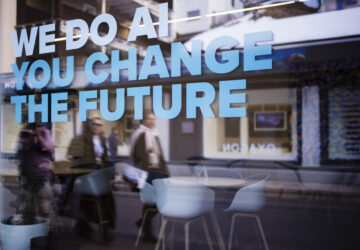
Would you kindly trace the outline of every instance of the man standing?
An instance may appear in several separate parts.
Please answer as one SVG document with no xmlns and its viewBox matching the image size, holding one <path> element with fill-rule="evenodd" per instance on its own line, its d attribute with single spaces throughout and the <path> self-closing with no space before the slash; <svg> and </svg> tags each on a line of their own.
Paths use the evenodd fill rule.
<svg viewBox="0 0 360 250">
<path fill-rule="evenodd" d="M 130 155 L 134 165 L 149 173 L 148 181 L 151 185 L 151 181 L 157 177 L 163 177 L 168 175 L 166 164 L 163 157 L 163 153 L 158 135 L 158 132 L 155 128 L 155 115 L 152 113 L 144 113 L 144 119 L 137 130 L 136 129 L 131 138 L 131 150 Z"/>
<path fill-rule="evenodd" d="M 166 178 L 168 174 L 165 161 L 164 162 L 163 154 L 159 139 L 157 130 L 155 128 L 155 115 L 152 113 L 144 113 L 144 119 L 137 130 L 133 134 L 131 137 L 131 150 L 130 155 L 133 162 L 135 166 L 144 170 L 148 172 L 148 176 L 146 182 L 152 184 L 152 180 L 160 178 Z M 155 216 L 157 212 L 149 212 L 146 220 L 144 223 L 144 241 L 155 241 L 155 238 L 152 233 L 151 228 L 151 219 Z M 140 226 L 144 217 L 145 212 L 150 206 L 144 204 L 142 212 L 142 217 L 136 224 Z"/>
</svg>

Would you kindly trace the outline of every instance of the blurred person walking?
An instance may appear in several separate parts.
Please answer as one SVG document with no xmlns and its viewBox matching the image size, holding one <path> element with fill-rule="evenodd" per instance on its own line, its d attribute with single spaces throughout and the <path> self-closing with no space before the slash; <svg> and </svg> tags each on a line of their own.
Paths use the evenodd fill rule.
<svg viewBox="0 0 360 250">
<path fill-rule="evenodd" d="M 55 215 L 53 206 L 55 201 L 54 194 L 52 189 L 51 182 L 53 175 L 51 168 L 52 166 L 54 145 L 51 133 L 46 127 L 37 122 L 35 123 L 29 123 L 21 130 L 18 143 L 17 156 L 19 160 L 20 180 L 21 189 L 26 200 L 26 211 L 24 211 L 26 219 L 35 220 L 35 216 L 39 215 L 43 217 L 49 218 Z M 32 224 L 36 221 L 24 221 L 25 224 Z"/>
<path fill-rule="evenodd" d="M 143 170 L 148 172 L 148 175 L 146 181 L 151 184 L 154 179 L 164 178 L 168 177 L 168 173 L 161 146 L 158 132 L 155 127 L 156 126 L 155 115 L 149 111 L 144 114 L 144 118 L 138 129 L 136 129 L 132 135 L 130 140 L 131 144 L 130 156 L 132 161 L 135 166 Z M 147 217 L 144 223 L 144 241 L 148 241 L 152 242 L 156 241 L 156 240 L 152 233 L 151 226 L 152 219 L 158 212 L 150 212 Z M 142 211 L 142 218 L 136 222 L 137 226 L 141 225 L 146 209 L 150 207 L 148 205 L 144 205 Z"/>
</svg>

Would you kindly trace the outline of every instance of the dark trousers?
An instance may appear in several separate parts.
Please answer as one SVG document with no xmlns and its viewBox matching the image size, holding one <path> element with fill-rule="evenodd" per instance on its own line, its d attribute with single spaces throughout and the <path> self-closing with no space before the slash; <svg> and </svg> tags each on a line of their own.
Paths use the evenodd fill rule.
<svg viewBox="0 0 360 250">
<path fill-rule="evenodd" d="M 147 217 L 145 219 L 144 226 L 143 231 L 144 229 L 144 234 L 145 238 L 148 237 L 153 237 L 152 232 L 152 218 L 159 212 L 157 211 L 150 211 L 147 213 Z M 158 172 L 149 172 L 146 181 L 147 183 L 152 184 L 152 181 L 156 179 L 168 178 L 168 175 Z M 147 209 L 152 208 L 156 208 L 156 206 L 147 205 L 143 205 L 142 213 L 142 217 L 140 220 L 141 222 L 144 218 L 144 216 Z"/>
</svg>

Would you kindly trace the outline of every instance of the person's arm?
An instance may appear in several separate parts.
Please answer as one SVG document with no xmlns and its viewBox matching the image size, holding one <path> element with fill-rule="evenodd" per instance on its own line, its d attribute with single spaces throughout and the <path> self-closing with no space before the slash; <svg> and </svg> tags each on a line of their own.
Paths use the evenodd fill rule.
<svg viewBox="0 0 360 250">
<path fill-rule="evenodd" d="M 46 128 L 44 127 L 39 127 L 41 128 L 37 128 L 37 133 L 38 139 L 39 145 L 40 143 L 41 150 L 45 151 L 49 151 L 52 152 L 54 148 L 54 144 L 52 138 L 51 132 Z"/>
<path fill-rule="evenodd" d="M 148 166 L 148 152 L 146 152 L 145 135 L 145 133 L 142 133 L 137 139 L 134 150 L 134 163 L 142 169 L 145 170 L 147 170 Z"/>
<path fill-rule="evenodd" d="M 32 130 L 28 129 L 22 129 L 19 135 L 17 150 L 17 153 L 20 155 L 30 150 L 34 147 L 35 143 L 33 132 Z"/>
<path fill-rule="evenodd" d="M 68 157 L 73 159 L 77 159 L 85 157 L 84 156 L 84 144 L 81 142 L 83 141 L 81 136 L 79 136 L 72 139 L 70 145 L 68 149 Z"/>
</svg>

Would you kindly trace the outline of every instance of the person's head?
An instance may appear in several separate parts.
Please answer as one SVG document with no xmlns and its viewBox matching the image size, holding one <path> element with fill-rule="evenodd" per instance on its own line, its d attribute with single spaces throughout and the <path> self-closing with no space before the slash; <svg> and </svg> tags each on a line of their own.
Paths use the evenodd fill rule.
<svg viewBox="0 0 360 250">
<path fill-rule="evenodd" d="M 103 131 L 103 126 L 102 119 L 98 117 L 97 117 L 90 119 L 90 129 L 93 135 L 94 134 L 98 135 L 101 134 Z"/>
<path fill-rule="evenodd" d="M 118 133 L 118 131 L 116 127 L 113 127 L 112 130 L 112 134 L 113 132 L 116 136 Z"/>
<path fill-rule="evenodd" d="M 156 118 L 154 114 L 155 113 L 149 112 L 145 112 L 144 114 L 144 118 L 142 122 L 145 126 L 152 129 L 153 127 L 154 129 L 156 124 L 155 120 Z"/>
</svg>

